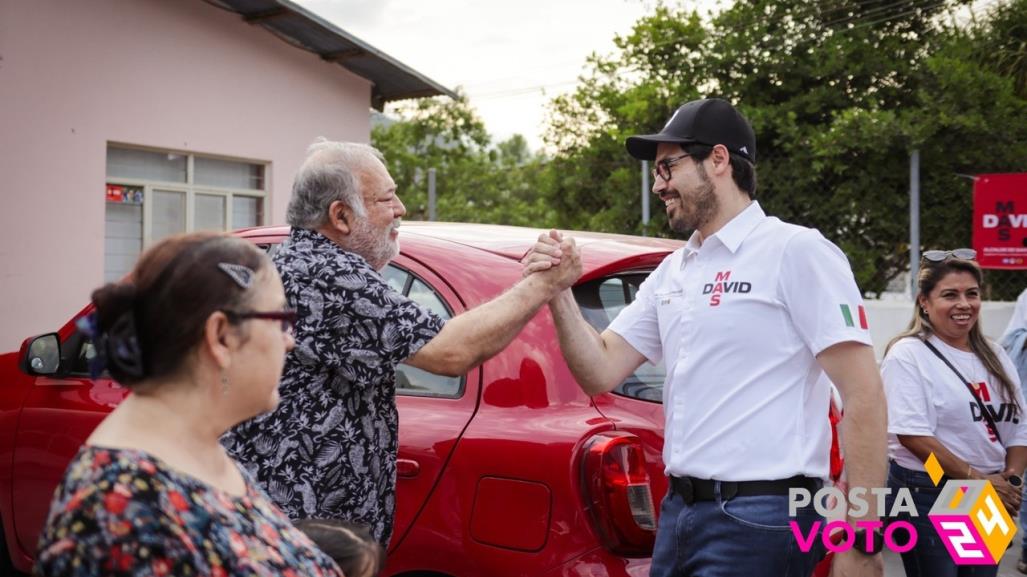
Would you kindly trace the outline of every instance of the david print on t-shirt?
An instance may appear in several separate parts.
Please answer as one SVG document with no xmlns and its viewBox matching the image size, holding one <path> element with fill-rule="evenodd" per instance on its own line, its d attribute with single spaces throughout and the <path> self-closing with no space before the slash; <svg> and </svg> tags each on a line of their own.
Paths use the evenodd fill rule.
<svg viewBox="0 0 1027 577">
<path fill-rule="evenodd" d="M 1004 422 L 1019 423 L 1019 408 L 1012 402 L 1000 402 L 997 407 L 993 404 L 988 382 L 981 381 L 976 383 L 971 383 L 975 393 L 982 404 L 972 401 L 968 401 L 969 410 L 973 421 L 982 423 L 988 433 L 989 439 L 993 442 L 998 442 L 998 438 L 982 412 L 982 405 L 989 413 L 995 423 Z"/>
</svg>

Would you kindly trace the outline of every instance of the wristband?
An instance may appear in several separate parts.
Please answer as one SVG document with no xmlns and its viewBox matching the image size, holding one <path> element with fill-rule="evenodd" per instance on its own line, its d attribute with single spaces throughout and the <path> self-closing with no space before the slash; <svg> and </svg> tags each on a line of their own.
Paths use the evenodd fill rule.
<svg viewBox="0 0 1027 577">
<path fill-rule="evenodd" d="M 876 529 L 868 531 L 864 528 L 859 528 L 855 533 L 854 549 L 865 555 L 872 556 L 881 553 L 884 548 L 884 537 L 880 530 Z M 868 545 L 863 545 L 865 539 Z M 869 552 L 865 547 L 869 546 Z"/>
</svg>

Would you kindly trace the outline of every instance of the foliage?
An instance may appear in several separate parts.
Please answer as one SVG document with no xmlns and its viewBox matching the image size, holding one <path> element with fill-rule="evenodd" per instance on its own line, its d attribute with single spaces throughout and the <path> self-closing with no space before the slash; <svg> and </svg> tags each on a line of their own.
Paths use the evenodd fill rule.
<svg viewBox="0 0 1027 577">
<path fill-rule="evenodd" d="M 921 152 L 921 248 L 969 246 L 972 175 L 982 173 L 1027 171 L 1027 0 L 998 0 L 967 22 L 957 23 L 957 10 L 966 11 L 972 0 L 747 0 L 711 16 L 662 5 L 615 40 L 616 51 L 608 56 L 592 55 L 575 91 L 552 100 L 546 139 L 552 158 L 531 154 L 520 136 L 494 145 L 466 98 L 421 100 L 398 109 L 399 122 L 374 128 L 371 140 L 383 151 L 412 219 L 427 219 L 427 169 L 437 170 L 438 219 L 661 235 L 670 235 L 661 203 L 653 197 L 653 220 L 645 227 L 640 221 L 641 165 L 626 153 L 623 142 L 628 135 L 657 132 L 680 104 L 700 97 L 719 96 L 735 102 L 755 127 L 758 143 L 758 198 L 768 214 L 819 229 L 847 253 L 860 286 L 868 294 L 879 293 L 908 268 L 910 151 Z M 1010 298 L 1023 287 L 1022 280 L 999 284 L 991 298 Z M 996 273 L 991 279 L 1012 279 L 1016 273 Z"/>
<path fill-rule="evenodd" d="M 1023 72 L 1023 0 L 1016 0 L 964 30 L 952 24 L 952 11 L 965 1 L 761 0 L 737 3 L 706 22 L 696 13 L 660 6 L 654 14 L 638 21 L 630 34 L 616 39 L 618 52 L 606 58 L 595 56 L 577 91 L 551 103 L 552 121 L 546 140 L 556 151 L 554 188 L 546 191 L 563 227 L 642 232 L 637 201 L 640 165 L 625 153 L 622 141 L 630 134 L 658 131 L 679 104 L 698 97 L 717 96 L 734 101 L 753 124 L 758 138 L 759 199 L 767 212 L 786 220 L 818 228 L 847 252 L 862 290 L 876 294 L 908 267 L 909 151 L 922 150 L 922 241 L 929 247 L 969 244 L 970 182 L 957 174 L 1027 170 L 1027 127 L 1022 90 L 1016 75 Z M 664 216 L 659 214 L 646 232 L 667 235 Z"/>
<path fill-rule="evenodd" d="M 544 227 L 555 220 L 552 210 L 546 207 L 543 196 L 538 192 L 542 180 L 541 157 L 531 154 L 523 137 L 518 134 L 492 147 L 490 137 L 464 96 L 455 99 L 423 99 L 397 110 L 398 121 L 377 126 L 372 131 L 372 144 L 382 151 L 408 212 L 406 219 L 428 220 L 428 170 L 435 169 L 437 221 L 481 222 Z"/>
<path fill-rule="evenodd" d="M 974 37 L 972 44 L 976 62 L 980 62 L 999 75 L 1011 79 L 1015 93 L 1022 99 L 1027 99 L 1027 2 L 1020 0 L 1001 1 L 994 5 L 986 20 L 967 34 Z"/>
<path fill-rule="evenodd" d="M 977 25 L 965 30 L 950 29 L 947 44 L 924 62 L 918 82 L 918 117 L 911 121 L 915 140 L 923 154 L 922 239 L 927 247 L 971 246 L 972 181 L 965 175 L 1027 171 L 1027 15 L 1027 0 L 999 2 Z M 1014 300 L 1025 285 L 1023 271 L 990 271 L 987 275 L 986 297 L 993 300 Z"/>
</svg>

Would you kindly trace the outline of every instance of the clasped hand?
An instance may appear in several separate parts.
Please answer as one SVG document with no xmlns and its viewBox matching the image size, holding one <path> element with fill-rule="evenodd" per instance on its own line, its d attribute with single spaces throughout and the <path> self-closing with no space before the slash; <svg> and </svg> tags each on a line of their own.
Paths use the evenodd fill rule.
<svg viewBox="0 0 1027 577">
<path fill-rule="evenodd" d="M 556 230 L 551 230 L 547 233 L 541 233 L 534 247 L 521 259 L 523 276 L 527 277 L 533 274 L 543 275 L 554 287 L 557 291 L 561 291 L 572 286 L 582 274 L 582 266 L 580 252 L 573 238 L 564 236 Z"/>
</svg>

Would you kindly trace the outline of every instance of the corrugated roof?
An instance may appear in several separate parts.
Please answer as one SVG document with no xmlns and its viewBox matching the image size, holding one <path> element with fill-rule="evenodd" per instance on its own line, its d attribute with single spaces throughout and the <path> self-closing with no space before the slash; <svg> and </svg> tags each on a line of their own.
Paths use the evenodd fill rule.
<svg viewBox="0 0 1027 577">
<path fill-rule="evenodd" d="M 240 14 L 244 21 L 263 27 L 287 42 L 314 53 L 326 60 L 335 63 L 372 82 L 372 106 L 380 111 L 386 102 L 414 98 L 445 95 L 455 98 L 455 93 L 304 8 L 286 0 L 206 0 L 211 3 Z"/>
</svg>

